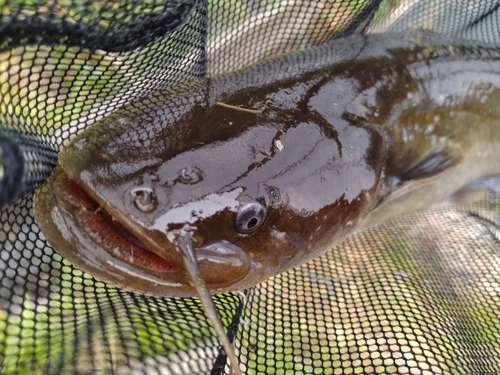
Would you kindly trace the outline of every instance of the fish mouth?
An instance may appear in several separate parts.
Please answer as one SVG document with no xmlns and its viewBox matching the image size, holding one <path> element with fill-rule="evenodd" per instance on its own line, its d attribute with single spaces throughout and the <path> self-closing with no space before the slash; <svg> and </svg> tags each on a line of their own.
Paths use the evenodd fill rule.
<svg viewBox="0 0 500 375">
<path fill-rule="evenodd" d="M 59 166 L 52 181 L 52 189 L 58 199 L 71 206 L 73 216 L 81 231 L 87 235 L 95 245 L 100 247 L 113 257 L 129 264 L 138 272 L 150 273 L 162 279 L 167 279 L 171 278 L 185 283 L 191 284 L 184 265 L 176 251 L 176 246 L 166 239 L 164 245 L 155 251 L 147 245 L 155 241 L 148 240 L 143 233 L 139 233 L 133 228 L 129 228 L 95 200 L 76 182 L 70 178 Z M 210 290 L 217 290 L 228 287 L 244 278 L 250 272 L 252 260 L 244 250 L 229 242 L 223 240 L 193 248 L 200 273 Z M 165 255 L 160 257 L 159 252 Z"/>
</svg>

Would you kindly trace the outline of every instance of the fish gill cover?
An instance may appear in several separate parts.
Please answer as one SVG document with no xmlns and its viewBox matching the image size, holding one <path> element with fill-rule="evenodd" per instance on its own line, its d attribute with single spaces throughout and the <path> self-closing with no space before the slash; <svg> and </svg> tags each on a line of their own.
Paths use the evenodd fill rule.
<svg viewBox="0 0 500 375">
<path fill-rule="evenodd" d="M 436 0 L 370 0 L 263 1 L 259 0 L 195 1 L 0 1 L 0 203 L 0 374 L 215 374 L 230 373 L 224 353 L 198 299 L 155 298 L 120 290 L 81 271 L 52 249 L 33 218 L 33 191 L 46 179 L 57 162 L 57 153 L 77 134 L 122 107 L 165 89 L 183 90 L 190 82 L 234 70 L 264 59 L 358 33 L 375 33 L 421 27 L 456 37 L 491 43 L 500 43 L 498 2 L 492 1 L 447 2 Z M 353 373 L 444 374 L 499 373 L 500 337 L 500 249 L 499 242 L 500 196 L 488 191 L 470 205 L 426 210 L 395 219 L 353 235 L 322 256 L 245 291 L 220 294 L 213 297 L 242 368 L 246 374 L 320 374 Z"/>
</svg>

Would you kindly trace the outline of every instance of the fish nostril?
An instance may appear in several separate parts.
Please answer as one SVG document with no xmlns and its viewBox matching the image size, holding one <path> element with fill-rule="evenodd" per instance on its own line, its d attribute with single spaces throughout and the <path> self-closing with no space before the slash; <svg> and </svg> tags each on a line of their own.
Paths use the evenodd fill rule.
<svg viewBox="0 0 500 375">
<path fill-rule="evenodd" d="M 157 198 L 152 188 L 146 187 L 140 187 L 131 190 L 131 194 L 134 200 L 134 204 L 136 208 L 145 213 L 151 212 L 156 208 L 157 204 Z"/>
<path fill-rule="evenodd" d="M 188 167 L 182 168 L 179 172 L 179 179 L 181 183 L 193 185 L 199 182 L 203 179 L 203 175 L 201 170 L 199 168 L 190 166 Z"/>
</svg>

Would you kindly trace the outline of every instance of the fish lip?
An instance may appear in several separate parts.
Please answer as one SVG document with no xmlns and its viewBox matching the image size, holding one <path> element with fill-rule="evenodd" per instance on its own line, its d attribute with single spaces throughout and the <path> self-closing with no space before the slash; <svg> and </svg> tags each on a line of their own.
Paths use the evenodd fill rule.
<svg viewBox="0 0 500 375">
<path fill-rule="evenodd" d="M 168 272 L 186 272 L 182 262 L 176 253 L 174 245 L 169 243 L 172 246 L 159 246 L 156 241 L 152 240 L 150 231 L 146 228 L 139 226 L 131 220 L 123 220 L 118 218 L 120 215 L 108 202 L 86 186 L 86 184 L 73 180 L 62 167 L 57 173 L 52 182 L 54 192 L 58 199 L 71 207 L 71 211 L 74 218 L 81 231 L 85 233 L 92 238 L 92 234 L 87 231 L 92 229 L 91 227 L 85 228 L 80 224 L 76 214 L 83 208 L 84 212 L 96 214 L 99 212 L 103 217 L 107 217 L 109 227 L 106 229 L 112 231 L 124 241 L 121 245 L 126 246 L 126 242 L 130 242 L 139 247 L 143 250 L 174 265 L 179 270 Z M 105 246 L 103 246 L 103 242 L 92 240 L 95 245 L 99 246 L 109 253 Z M 69 190 L 64 187 L 64 179 L 69 179 L 70 183 Z M 61 190 L 57 185 L 59 178 L 63 179 L 63 187 Z M 174 255 L 170 257 L 164 256 L 169 254 Z M 75 184 L 77 191 L 73 194 L 75 188 Z"/>
<path fill-rule="evenodd" d="M 141 248 L 157 257 L 173 264 L 179 268 L 179 272 L 186 272 L 185 266 L 177 253 L 175 246 L 167 237 L 165 233 L 161 233 L 164 240 L 159 244 L 153 237 L 156 233 L 132 222 L 129 226 L 130 221 L 119 219 L 106 207 L 100 206 L 110 215 L 131 235 L 140 241 L 142 244 Z M 128 240 L 127 237 L 122 235 L 125 240 Z M 98 200 L 95 201 L 100 204 Z"/>
</svg>

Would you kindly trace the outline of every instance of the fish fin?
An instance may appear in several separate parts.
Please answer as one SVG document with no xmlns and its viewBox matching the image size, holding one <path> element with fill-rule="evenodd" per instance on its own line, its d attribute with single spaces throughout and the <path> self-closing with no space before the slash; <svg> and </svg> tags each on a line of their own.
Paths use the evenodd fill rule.
<svg viewBox="0 0 500 375">
<path fill-rule="evenodd" d="M 426 180 L 435 176 L 452 166 L 457 164 L 462 160 L 462 155 L 458 147 L 439 147 L 434 149 L 433 149 L 400 175 L 400 183 L 410 182 L 408 181 Z"/>
<path fill-rule="evenodd" d="M 438 147 L 431 150 L 410 167 L 394 176 L 390 181 L 386 187 L 386 193 L 382 195 L 379 204 L 383 202 L 397 198 L 422 185 L 426 184 L 431 181 L 442 172 L 451 167 L 459 163 L 463 157 L 459 147 Z"/>
<path fill-rule="evenodd" d="M 459 146 L 439 147 L 431 149 L 409 167 L 399 166 L 393 166 L 393 170 L 386 176 L 384 186 L 379 198 L 375 203 L 373 209 L 359 227 L 364 228 L 383 222 L 388 219 L 432 205 L 437 201 L 441 201 L 447 197 L 441 194 L 448 194 L 439 189 L 440 179 L 445 178 L 443 174 L 448 177 L 454 173 L 454 167 L 460 164 L 464 158 Z M 405 160 L 404 155 L 400 160 Z"/>
<path fill-rule="evenodd" d="M 457 191 L 447 198 L 443 205 L 455 205 L 459 204 L 461 205 L 468 204 L 475 201 L 483 196 L 488 193 L 500 194 L 500 175 L 493 175 L 489 176 L 483 177 L 474 180 L 464 187 Z"/>
</svg>

